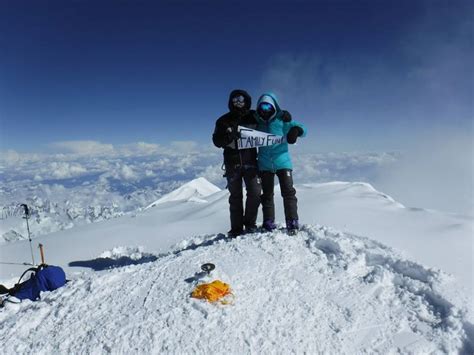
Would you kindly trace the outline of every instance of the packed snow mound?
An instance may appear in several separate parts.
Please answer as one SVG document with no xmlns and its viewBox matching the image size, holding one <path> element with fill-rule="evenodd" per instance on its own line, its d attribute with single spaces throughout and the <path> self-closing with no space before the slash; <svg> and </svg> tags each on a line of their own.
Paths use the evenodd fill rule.
<svg viewBox="0 0 474 355">
<path fill-rule="evenodd" d="M 319 226 L 305 226 L 297 236 L 291 237 L 281 232 L 255 234 L 229 239 L 220 234 L 197 237 L 181 242 L 168 253 L 158 256 L 157 261 L 80 275 L 61 289 L 42 295 L 42 301 L 34 303 L 27 301 L 19 305 L 9 304 L 0 314 L 0 339 L 4 353 L 89 353 L 96 352 L 129 353 L 272 353 L 332 353 L 343 354 L 366 353 L 472 353 L 472 325 L 465 320 L 465 311 L 448 302 L 443 291 L 451 286 L 451 278 L 439 270 L 427 268 L 407 259 L 380 243 Z M 189 281 L 205 262 L 213 262 L 217 268 L 202 283 L 218 279 L 231 285 L 235 299 L 231 305 L 211 304 L 189 297 L 196 283 Z"/>
<path fill-rule="evenodd" d="M 204 178 L 200 177 L 189 182 L 183 185 L 177 189 L 163 196 L 159 199 L 146 207 L 145 209 L 147 209 L 166 202 L 183 200 L 193 202 L 203 203 L 208 202 L 204 198 L 222 190 Z"/>
<path fill-rule="evenodd" d="M 100 254 L 98 258 L 106 258 L 115 260 L 122 258 L 129 258 L 132 260 L 139 260 L 143 258 L 152 255 L 144 252 L 144 247 L 129 247 L 123 246 L 121 247 L 115 247 Z"/>
</svg>

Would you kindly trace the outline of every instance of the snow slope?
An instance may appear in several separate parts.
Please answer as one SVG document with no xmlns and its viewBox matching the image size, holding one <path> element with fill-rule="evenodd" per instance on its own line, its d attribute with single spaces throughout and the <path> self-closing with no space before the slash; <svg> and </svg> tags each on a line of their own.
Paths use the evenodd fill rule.
<svg viewBox="0 0 474 355">
<path fill-rule="evenodd" d="M 415 353 L 472 351 L 468 338 L 473 339 L 472 294 L 472 219 L 433 211 L 406 208 L 366 183 L 337 183 L 297 185 L 301 221 L 309 225 L 294 239 L 278 233 L 250 235 L 228 242 L 214 233 L 228 230 L 228 192 L 220 191 L 206 197 L 205 202 L 198 204 L 181 199 L 159 204 L 133 217 L 127 216 L 40 237 L 35 241 L 45 244 L 47 262 L 65 267 L 71 282 L 66 288 L 46 295 L 43 302 L 11 305 L 0 314 L 1 338 L 7 349 L 17 352 L 162 352 L 208 352 L 223 349 L 233 352 L 269 352 L 278 348 L 283 353 L 295 351 L 342 353 L 373 352 L 389 353 L 398 351 Z M 205 262 L 214 262 L 218 267 L 213 276 L 231 284 L 236 296 L 235 305 L 224 307 L 204 304 L 188 297 L 193 286 L 185 282 Z M 29 261 L 29 245 L 24 241 L 0 245 L 0 260 L 5 261 Z M 11 283 L 23 268 L 15 265 L 0 265 L 0 279 Z M 281 198 L 276 198 L 278 220 L 283 221 Z M 68 329 L 77 329 L 80 323 L 83 330 L 69 334 Z M 332 230 L 321 225 L 330 225 L 341 231 Z M 26 331 L 33 326 L 37 327 L 37 332 Z"/>
<path fill-rule="evenodd" d="M 131 354 L 154 353 L 270 353 L 328 353 L 349 354 L 369 352 L 388 353 L 466 353 L 472 350 L 467 333 L 473 328 L 465 321 L 463 312 L 444 298 L 441 290 L 452 283 L 442 272 L 429 269 L 405 259 L 393 250 L 379 243 L 319 226 L 307 226 L 295 239 L 279 232 L 243 236 L 232 241 L 213 234 L 180 242 L 172 251 L 153 262 L 82 275 L 76 278 L 64 288 L 44 295 L 42 302 L 11 305 L 0 314 L 0 337 L 5 353 L 124 353 Z M 209 304 L 188 297 L 195 284 L 186 282 L 199 268 L 200 264 L 213 261 L 218 267 L 205 281 L 220 279 L 232 285 L 235 298 L 232 305 Z"/>
</svg>

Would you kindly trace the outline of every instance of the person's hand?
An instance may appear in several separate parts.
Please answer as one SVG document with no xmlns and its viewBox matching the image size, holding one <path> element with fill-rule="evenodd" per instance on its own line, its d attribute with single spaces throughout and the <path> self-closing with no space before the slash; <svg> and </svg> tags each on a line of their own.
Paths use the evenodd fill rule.
<svg viewBox="0 0 474 355">
<path fill-rule="evenodd" d="M 287 111 L 283 110 L 281 116 L 281 120 L 286 123 L 291 122 L 292 118 L 291 114 Z"/>
<path fill-rule="evenodd" d="M 228 126 L 226 130 L 226 141 L 228 142 L 227 145 L 235 140 L 240 138 L 240 133 L 237 128 L 238 127 L 232 127 Z"/>
<path fill-rule="evenodd" d="M 296 143 L 298 137 L 302 135 L 303 133 L 303 129 L 298 126 L 293 126 L 289 131 L 287 135 L 287 141 L 289 144 L 293 144 Z"/>
</svg>

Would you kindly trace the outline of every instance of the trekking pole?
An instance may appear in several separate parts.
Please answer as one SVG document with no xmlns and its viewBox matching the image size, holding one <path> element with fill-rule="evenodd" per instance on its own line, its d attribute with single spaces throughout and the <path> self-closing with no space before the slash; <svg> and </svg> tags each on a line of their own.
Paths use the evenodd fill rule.
<svg viewBox="0 0 474 355">
<path fill-rule="evenodd" d="M 22 206 L 24 209 L 26 222 L 28 235 L 30 245 L 30 249 L 32 258 L 32 262 L 34 266 L 35 265 L 34 256 L 32 247 L 32 243 L 28 220 L 29 212 L 28 206 L 25 204 L 21 204 L 21 208 Z"/>
<path fill-rule="evenodd" d="M 44 252 L 43 248 L 43 244 L 39 243 L 40 254 L 41 258 L 41 264 L 44 265 L 45 263 Z"/>
</svg>

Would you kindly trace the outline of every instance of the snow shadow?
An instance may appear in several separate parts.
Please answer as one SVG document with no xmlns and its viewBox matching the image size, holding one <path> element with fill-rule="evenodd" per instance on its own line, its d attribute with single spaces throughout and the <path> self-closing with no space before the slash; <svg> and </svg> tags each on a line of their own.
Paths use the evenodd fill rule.
<svg viewBox="0 0 474 355">
<path fill-rule="evenodd" d="M 137 265 L 156 261 L 159 258 L 169 254 L 165 254 L 157 256 L 152 254 L 142 254 L 140 258 L 132 258 L 129 256 L 122 256 L 113 258 L 107 257 L 100 257 L 89 260 L 72 261 L 67 265 L 71 267 L 81 267 L 93 269 L 95 271 L 99 271 L 131 265 Z M 207 247 L 212 245 L 221 241 L 225 241 L 232 239 L 223 234 L 218 234 L 213 238 L 197 243 L 193 243 L 187 246 L 177 250 L 175 250 L 170 254 L 177 255 L 189 250 L 195 250 L 202 247 Z"/>
<path fill-rule="evenodd" d="M 100 257 L 95 259 L 79 261 L 73 261 L 68 264 L 68 266 L 73 267 L 81 267 L 90 268 L 95 271 L 99 271 L 131 265 L 135 265 L 147 263 L 156 261 L 159 257 L 149 254 L 137 259 L 126 256 L 124 256 L 117 258 L 108 258 Z"/>
</svg>

